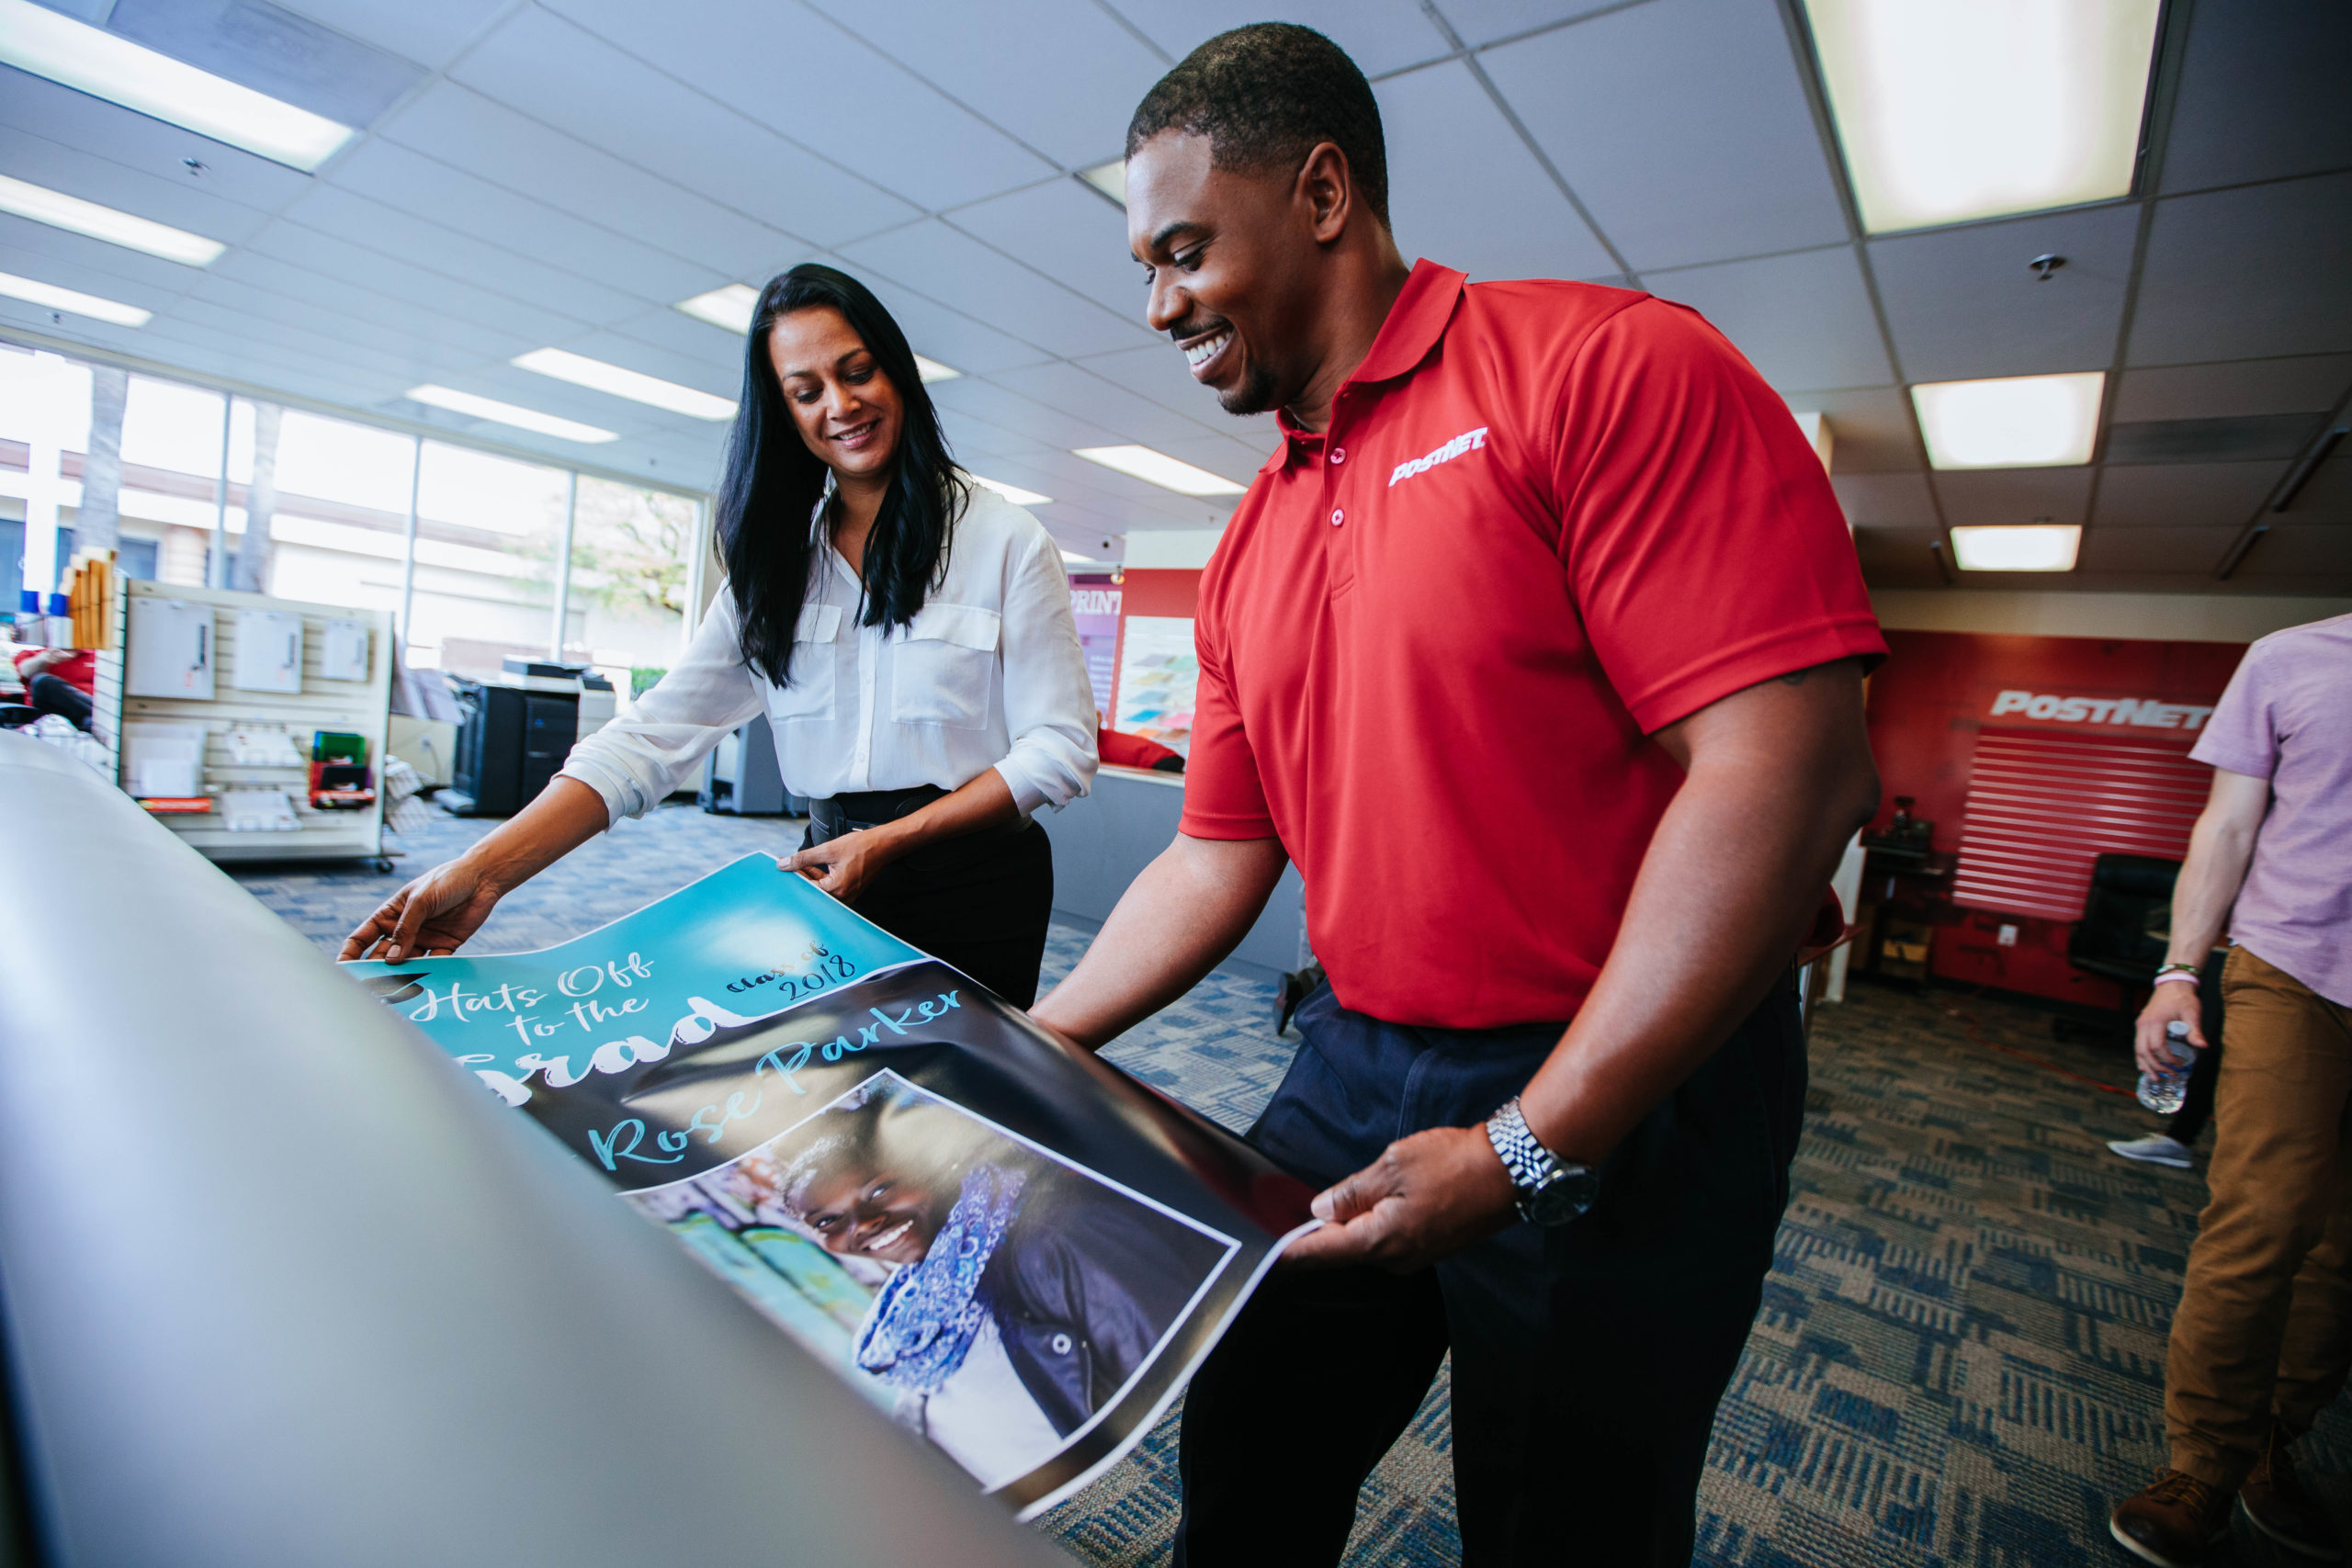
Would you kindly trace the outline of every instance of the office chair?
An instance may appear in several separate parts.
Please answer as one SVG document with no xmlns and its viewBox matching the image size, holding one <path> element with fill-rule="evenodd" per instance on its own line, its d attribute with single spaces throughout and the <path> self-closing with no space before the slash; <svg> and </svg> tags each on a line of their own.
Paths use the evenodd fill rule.
<svg viewBox="0 0 2352 1568">
<path fill-rule="evenodd" d="M 2126 1034 L 2165 956 L 2169 936 L 2170 899 L 2181 863 L 2175 860 L 2112 852 L 2097 857 L 2083 916 L 2070 930 L 2066 958 L 2075 969 L 2121 983 L 2124 989 L 2122 1025 Z M 2052 1026 L 2060 1039 L 2109 1039 L 2116 1033 L 2115 1025 L 2060 1018 Z"/>
</svg>

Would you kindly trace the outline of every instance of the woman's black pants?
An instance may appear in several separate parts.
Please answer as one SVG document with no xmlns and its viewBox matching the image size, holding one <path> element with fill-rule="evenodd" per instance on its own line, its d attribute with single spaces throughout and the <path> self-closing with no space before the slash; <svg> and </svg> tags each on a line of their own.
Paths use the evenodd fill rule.
<svg viewBox="0 0 2352 1568">
<path fill-rule="evenodd" d="M 1009 1003 L 1025 1009 L 1035 1001 L 1054 889 L 1049 838 L 1033 820 L 1008 830 L 990 830 L 926 845 L 882 869 L 851 907 L 891 934 L 962 971 Z M 802 847 L 811 847 L 853 830 L 895 820 L 945 793 L 928 789 L 849 795 L 811 802 L 811 824 Z"/>
</svg>

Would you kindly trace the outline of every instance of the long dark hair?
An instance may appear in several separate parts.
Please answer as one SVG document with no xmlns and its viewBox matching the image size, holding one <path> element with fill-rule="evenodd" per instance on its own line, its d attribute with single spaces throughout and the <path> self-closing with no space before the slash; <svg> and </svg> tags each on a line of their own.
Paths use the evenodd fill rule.
<svg viewBox="0 0 2352 1568">
<path fill-rule="evenodd" d="M 778 686 L 788 682 L 795 632 L 822 540 L 812 536 L 812 514 L 824 494 L 829 468 L 807 446 L 789 409 L 768 351 L 767 335 L 776 318 L 800 310 L 829 307 L 841 312 L 897 391 L 904 407 L 891 480 L 865 546 L 863 563 L 864 626 L 908 625 L 945 570 L 953 525 L 969 498 L 969 481 L 954 462 L 908 339 L 884 306 L 862 283 L 833 267 L 809 262 L 770 280 L 761 293 L 747 339 L 742 395 L 729 439 L 716 511 L 716 529 L 741 624 L 741 648 L 746 662 Z"/>
</svg>

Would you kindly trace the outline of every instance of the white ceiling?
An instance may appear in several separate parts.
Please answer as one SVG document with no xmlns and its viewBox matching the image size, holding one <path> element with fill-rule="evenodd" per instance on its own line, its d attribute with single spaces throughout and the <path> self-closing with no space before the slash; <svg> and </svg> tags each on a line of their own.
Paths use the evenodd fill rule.
<svg viewBox="0 0 2352 1568">
<path fill-rule="evenodd" d="M 1860 234 L 1805 62 L 1801 21 L 1779 0 L 1330 0 L 1261 7 L 1238 0 L 279 0 L 285 8 L 374 50 L 365 78 L 413 84 L 316 176 L 299 174 L 38 79 L 0 69 L 0 171 L 220 239 L 228 254 L 198 271 L 0 215 L 7 268 L 154 310 L 136 332 L 0 300 L 0 327 L 697 488 L 711 481 L 724 429 L 514 370 L 510 356 L 550 344 L 728 396 L 739 390 L 741 343 L 672 309 L 678 299 L 822 256 L 872 282 L 923 353 L 967 373 L 934 388 L 958 453 L 976 470 L 1055 496 L 1042 514 L 1072 548 L 1115 551 L 1129 529 L 1204 525 L 1230 505 L 1183 499 L 1071 457 L 1069 447 L 1138 441 L 1245 482 L 1271 443 L 1269 420 L 1228 420 L 1140 321 L 1142 291 L 1117 209 L 1071 176 L 1117 153 L 1133 103 L 1183 51 L 1221 28 L 1272 16 L 1322 27 L 1374 77 L 1387 127 L 1399 243 L 1483 277 L 1559 276 L 1634 285 L 1702 309 L 1798 408 L 1824 410 L 1836 435 L 1835 478 L 1874 583 L 1933 587 L 1944 580 L 1928 546 L 1955 523 L 2086 522 L 2083 570 L 2034 586 L 2214 592 L 2213 568 L 2250 521 L 2272 525 L 2226 588 L 2252 592 L 2352 593 L 2352 442 L 2283 513 L 2262 509 L 2352 384 L 2352 7 L 2173 0 L 2140 199 L 1872 241 Z M 2084 369 L 2111 372 L 2100 463 L 2083 468 L 1929 475 L 1904 388 L 1916 381 Z M 428 379 L 619 430 L 617 444 L 582 448 L 421 408 L 400 394 Z M 167 48 L 168 1 L 50 3 Z M 2039 283 L 2025 264 L 2052 251 L 2069 265 Z"/>
</svg>

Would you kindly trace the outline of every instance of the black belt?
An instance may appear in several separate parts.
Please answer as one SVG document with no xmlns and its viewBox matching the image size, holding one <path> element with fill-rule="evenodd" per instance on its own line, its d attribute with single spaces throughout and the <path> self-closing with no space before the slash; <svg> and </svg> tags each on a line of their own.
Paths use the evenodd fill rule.
<svg viewBox="0 0 2352 1568">
<path fill-rule="evenodd" d="M 809 801 L 809 815 L 820 842 L 851 831 L 885 825 L 911 814 L 949 793 L 935 785 L 922 785 L 906 789 L 845 793 L 835 796 Z"/>
</svg>

